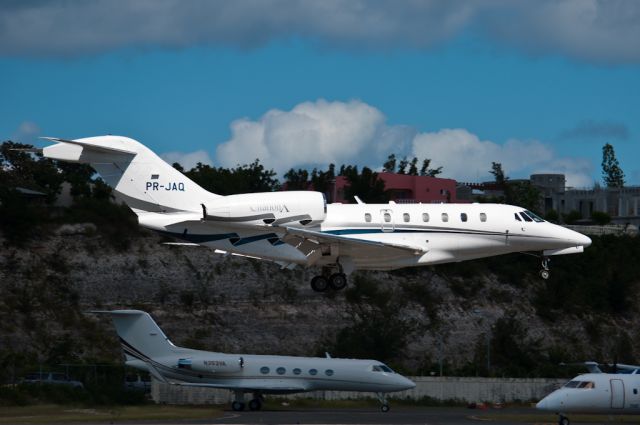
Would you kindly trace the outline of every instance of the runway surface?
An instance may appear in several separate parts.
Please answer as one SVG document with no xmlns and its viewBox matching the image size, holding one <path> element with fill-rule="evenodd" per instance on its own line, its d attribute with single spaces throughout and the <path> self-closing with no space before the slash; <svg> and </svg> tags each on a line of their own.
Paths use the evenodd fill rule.
<svg viewBox="0 0 640 425">
<path fill-rule="evenodd" d="M 194 420 L 146 421 L 139 422 L 131 421 L 115 421 L 111 423 L 123 425 L 166 425 L 205 424 L 217 425 L 232 424 L 312 424 L 316 425 L 325 424 L 412 424 L 435 425 L 464 425 L 493 423 L 503 425 L 530 424 L 541 425 L 557 425 L 557 416 L 541 413 L 529 408 L 509 408 L 498 410 L 479 410 L 451 407 L 394 407 L 390 412 L 384 413 L 374 408 L 332 409 L 298 409 L 236 412 L 229 410 L 223 412 L 221 416 L 215 418 Z M 587 422 L 572 421 L 572 425 L 576 425 L 584 423 L 596 423 L 591 420 Z"/>
</svg>

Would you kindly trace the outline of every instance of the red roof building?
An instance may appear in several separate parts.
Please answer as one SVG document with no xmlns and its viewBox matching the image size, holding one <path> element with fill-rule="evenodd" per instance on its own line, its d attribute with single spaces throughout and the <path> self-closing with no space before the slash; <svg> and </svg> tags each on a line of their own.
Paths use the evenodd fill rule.
<svg viewBox="0 0 640 425">
<path fill-rule="evenodd" d="M 391 194 L 390 200 L 400 203 L 453 203 L 457 202 L 456 195 L 456 181 L 452 179 L 448 179 L 433 177 L 381 172 L 377 176 L 385 182 L 385 187 Z M 347 180 L 344 176 L 337 176 L 335 182 L 335 186 L 329 197 L 330 202 L 353 203 L 354 199 L 344 199 L 344 188 L 348 185 Z"/>
</svg>

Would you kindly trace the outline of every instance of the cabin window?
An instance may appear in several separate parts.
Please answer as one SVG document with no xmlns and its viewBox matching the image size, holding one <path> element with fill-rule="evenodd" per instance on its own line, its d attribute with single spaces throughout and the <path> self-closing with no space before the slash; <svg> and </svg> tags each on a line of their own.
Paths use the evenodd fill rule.
<svg viewBox="0 0 640 425">
<path fill-rule="evenodd" d="M 387 212 L 385 212 L 383 218 L 384 216 L 384 221 L 388 223 L 391 222 L 391 214 Z"/>
<path fill-rule="evenodd" d="M 591 389 L 592 389 L 595 387 L 594 382 L 588 381 L 582 381 L 578 386 L 578 388 Z"/>
<path fill-rule="evenodd" d="M 365 220 L 368 224 L 369 223 L 372 221 L 372 217 L 370 213 L 365 213 Z"/>
<path fill-rule="evenodd" d="M 486 213 L 480 213 L 480 220 L 481 222 L 485 222 L 487 221 L 487 217 Z"/>
<path fill-rule="evenodd" d="M 382 372 L 382 370 L 380 366 L 375 365 L 373 366 L 372 367 L 372 371 L 377 372 Z"/>
<path fill-rule="evenodd" d="M 403 221 L 405 222 L 409 222 L 410 220 L 410 215 L 407 213 L 403 213 Z"/>
<path fill-rule="evenodd" d="M 263 366 L 260 370 L 260 372 L 263 374 L 268 374 L 270 371 L 269 367 L 264 366 L 264 368 Z"/>
<path fill-rule="evenodd" d="M 424 213 L 423 212 L 422 217 L 423 222 L 429 222 L 429 215 L 428 213 Z"/>
<path fill-rule="evenodd" d="M 515 219 L 518 221 L 522 221 L 519 215 L 517 214 L 519 213 L 514 213 Z"/>
<path fill-rule="evenodd" d="M 315 376 L 317 374 L 317 370 L 315 369 L 310 369 L 309 372 L 310 375 Z"/>
<path fill-rule="evenodd" d="M 284 367 L 279 367 L 276 369 L 276 373 L 280 375 L 281 375 L 285 374 L 286 370 Z"/>
<path fill-rule="evenodd" d="M 468 218 L 466 213 L 461 213 L 460 218 L 461 216 L 461 221 L 463 222 L 467 222 Z"/>
<path fill-rule="evenodd" d="M 638 394 L 638 390 L 634 388 L 633 391 L 633 393 L 634 395 Z"/>
<path fill-rule="evenodd" d="M 528 210 L 527 210 L 524 212 L 536 222 L 544 222 L 545 220 L 541 218 L 534 213 Z"/>
<path fill-rule="evenodd" d="M 301 373 L 301 369 L 297 368 L 294 368 L 293 370 L 293 374 L 296 375 L 300 375 Z"/>
<path fill-rule="evenodd" d="M 580 381 L 570 381 L 564 386 L 567 388 L 575 388 L 579 385 Z"/>
<path fill-rule="evenodd" d="M 448 220 L 449 218 L 447 213 L 442 213 L 441 216 L 443 222 L 448 222 Z"/>
<path fill-rule="evenodd" d="M 325 370 L 325 374 L 328 376 L 332 376 L 334 373 L 334 371 L 330 369 L 326 369 L 328 370 Z"/>
</svg>

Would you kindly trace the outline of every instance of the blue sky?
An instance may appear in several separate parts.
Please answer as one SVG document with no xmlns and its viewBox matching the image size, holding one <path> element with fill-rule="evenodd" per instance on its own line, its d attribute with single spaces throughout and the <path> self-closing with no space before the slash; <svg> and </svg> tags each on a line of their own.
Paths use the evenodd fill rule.
<svg viewBox="0 0 640 425">
<path fill-rule="evenodd" d="M 521 2 L 523 10 L 498 1 L 496 6 L 477 11 L 473 2 L 423 2 L 429 7 L 415 9 L 405 2 L 334 2 L 330 10 L 308 11 L 310 3 L 277 0 L 261 2 L 204 2 L 199 9 L 186 11 L 196 3 L 136 2 L 159 27 L 122 37 L 122 28 L 108 23 L 65 31 L 65 20 L 89 19 L 109 4 L 97 1 L 81 9 L 63 1 L 0 10 L 0 94 L 0 137 L 32 143 L 38 135 L 75 138 L 114 133 L 135 138 L 170 160 L 177 160 L 189 166 L 198 161 L 229 166 L 258 159 L 281 172 L 291 167 L 325 166 L 330 162 L 380 166 L 388 154 L 427 157 L 444 168 L 444 176 L 465 180 L 487 180 L 491 161 L 502 162 L 511 178 L 525 177 L 532 172 L 563 172 L 572 186 L 587 186 L 600 179 L 601 145 L 612 142 L 629 184 L 640 185 L 640 13 L 632 2 L 597 3 L 591 33 L 565 15 L 568 7 L 584 8 L 568 0 L 561 14 L 550 5 L 540 17 L 528 18 L 532 2 Z M 250 20 L 252 25 L 201 23 L 199 16 L 211 4 L 210 16 L 239 14 L 232 19 Z M 521 21 L 518 30 L 502 28 L 496 19 L 506 13 Z M 426 34 L 422 28 L 434 20 L 455 23 Z M 294 17 L 284 21 L 279 12 L 269 16 L 269 7 L 288 7 Z M 361 3 L 356 27 L 347 20 L 353 3 Z M 315 15 L 324 13 L 337 18 L 319 27 Z M 174 18 L 181 30 L 171 37 L 164 34 Z M 577 30 L 551 36 L 557 24 Z M 49 30 L 35 18 L 51 13 Z M 379 15 L 391 21 L 386 30 L 380 30 Z M 181 8 L 180 16 L 162 11 L 171 6 Z M 10 19 L 22 21 L 19 29 L 5 23 Z M 611 12 L 611 5 L 633 9 Z M 310 30 L 300 27 L 299 20 L 306 20 Z M 626 26 L 620 30 L 621 13 Z"/>
</svg>

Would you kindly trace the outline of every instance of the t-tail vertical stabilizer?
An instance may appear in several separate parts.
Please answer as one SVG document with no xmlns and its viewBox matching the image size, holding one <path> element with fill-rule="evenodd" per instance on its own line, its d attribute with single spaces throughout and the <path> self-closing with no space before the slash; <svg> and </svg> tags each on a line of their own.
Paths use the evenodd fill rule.
<svg viewBox="0 0 640 425">
<path fill-rule="evenodd" d="M 90 164 L 100 175 L 106 183 L 112 187 L 126 204 L 135 211 L 158 212 L 171 212 L 184 211 L 197 212 L 201 211 L 201 204 L 220 196 L 208 192 L 167 163 L 146 147 L 133 139 L 119 136 L 101 136 L 72 140 L 53 138 L 44 138 L 57 143 L 43 149 L 43 155 L 48 158 L 64 161 Z"/>
</svg>

